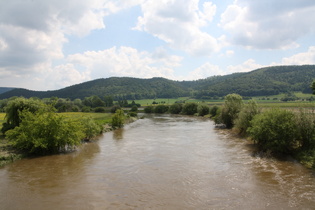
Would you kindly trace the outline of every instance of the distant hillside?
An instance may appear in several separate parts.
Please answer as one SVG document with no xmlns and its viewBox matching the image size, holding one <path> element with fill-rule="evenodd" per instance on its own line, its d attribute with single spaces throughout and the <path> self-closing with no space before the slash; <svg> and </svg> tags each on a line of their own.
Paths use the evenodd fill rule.
<svg viewBox="0 0 315 210">
<path fill-rule="evenodd" d="M 96 95 L 101 97 L 111 95 L 118 99 L 128 99 L 161 98 L 173 98 L 185 96 L 192 96 L 198 98 L 208 98 L 216 96 L 224 96 L 230 93 L 237 93 L 243 96 L 265 96 L 294 91 L 301 91 L 305 93 L 312 93 L 310 86 L 315 76 L 315 65 L 305 65 L 301 66 L 283 66 L 267 67 L 244 73 L 238 73 L 222 76 L 215 76 L 204 79 L 193 81 L 174 81 L 162 78 L 143 79 L 126 77 L 115 77 L 90 81 L 53 91 L 32 91 L 24 89 L 16 89 L 0 94 L 0 99 L 9 98 L 13 96 L 17 96 L 47 98 L 54 96 L 61 98 L 68 98 L 73 99 L 78 98 L 82 99 L 92 95 Z"/>
<path fill-rule="evenodd" d="M 0 94 L 7 92 L 15 88 L 1 87 L 0 88 Z"/>
</svg>

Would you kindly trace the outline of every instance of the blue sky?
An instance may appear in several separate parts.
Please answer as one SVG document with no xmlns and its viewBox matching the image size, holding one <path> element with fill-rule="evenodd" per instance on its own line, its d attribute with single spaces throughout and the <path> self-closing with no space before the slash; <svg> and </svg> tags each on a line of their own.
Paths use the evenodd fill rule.
<svg viewBox="0 0 315 210">
<path fill-rule="evenodd" d="M 292 65 L 315 64 L 315 0 L 266 0 L 262 1 L 244 0 L 209 1 L 189 0 L 56 0 L 49 1 L 35 0 L 2 0 L 0 4 L 0 87 L 19 87 L 37 90 L 53 90 L 95 79 L 116 76 L 120 77 L 124 76 L 142 78 L 163 77 L 175 80 L 195 80 L 217 75 L 224 75 L 236 72 L 245 72 L 272 65 Z"/>
</svg>

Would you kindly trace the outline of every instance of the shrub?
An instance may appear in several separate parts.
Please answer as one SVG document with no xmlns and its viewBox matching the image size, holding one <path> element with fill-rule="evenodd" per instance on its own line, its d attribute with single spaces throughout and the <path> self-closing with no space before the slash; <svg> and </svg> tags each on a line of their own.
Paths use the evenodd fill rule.
<svg viewBox="0 0 315 210">
<path fill-rule="evenodd" d="M 236 94 L 230 94 L 226 96 L 225 97 L 225 101 L 223 107 L 221 111 L 221 122 L 225 124 L 227 128 L 232 128 L 234 125 L 234 121 L 235 121 L 237 117 L 239 112 L 241 111 L 243 104 L 242 98 L 240 95 Z"/>
<path fill-rule="evenodd" d="M 180 103 L 175 103 L 171 105 L 169 109 L 169 112 L 172 114 L 179 114 L 182 110 L 183 105 Z"/>
<path fill-rule="evenodd" d="M 27 110 L 32 113 L 34 113 L 40 110 L 50 110 L 54 109 L 50 106 L 49 106 L 38 100 L 33 99 L 17 98 L 13 100 L 10 100 L 5 108 L 6 112 L 6 121 L 3 127 L 2 132 L 5 133 L 8 129 L 12 129 L 19 125 L 22 121 L 22 118 L 20 114 L 23 110 Z"/>
<path fill-rule="evenodd" d="M 198 104 L 197 111 L 199 116 L 204 116 L 208 114 L 209 114 L 209 106 L 205 104 L 200 104 L 199 106 Z"/>
<path fill-rule="evenodd" d="M 14 147 L 27 153 L 34 154 L 47 154 L 56 153 L 64 151 L 71 149 L 75 146 L 80 144 L 82 139 L 84 138 L 84 134 L 82 131 L 82 126 L 78 122 L 67 120 L 61 116 L 53 112 L 45 112 L 41 111 L 35 113 L 25 110 L 19 113 L 23 119 L 23 120 L 18 127 L 16 127 L 12 130 L 7 131 L 7 137 Z"/>
<path fill-rule="evenodd" d="M 157 105 L 154 110 L 155 114 L 156 113 L 162 114 L 167 112 L 169 108 L 168 106 L 161 104 L 159 105 Z"/>
<path fill-rule="evenodd" d="M 185 103 L 183 106 L 182 113 L 188 115 L 195 115 L 193 114 L 197 113 L 197 107 L 198 107 L 197 103 L 191 102 L 189 103 Z"/>
<path fill-rule="evenodd" d="M 296 113 L 296 117 L 297 137 L 302 150 L 304 151 L 308 151 L 315 150 L 315 124 L 314 113 L 308 113 L 304 110 L 301 109 L 299 113 Z"/>
<path fill-rule="evenodd" d="M 248 132 L 252 137 L 255 143 L 257 143 L 260 148 L 265 151 L 269 150 L 276 153 L 289 153 L 295 143 L 295 139 L 297 130 L 295 121 L 295 117 L 293 113 L 289 111 L 281 109 L 272 109 L 255 116 L 251 122 L 251 127 L 248 128 Z"/>
<path fill-rule="evenodd" d="M 148 106 L 144 108 L 144 112 L 147 113 L 153 113 L 154 111 L 154 107 L 152 106 Z"/>
<path fill-rule="evenodd" d="M 103 126 L 94 121 L 92 118 L 85 118 L 81 120 L 81 124 L 83 129 L 83 133 L 85 134 L 85 139 L 89 140 L 97 136 L 103 132 Z"/>
<path fill-rule="evenodd" d="M 120 109 L 119 108 L 113 116 L 112 119 L 112 127 L 114 128 L 118 128 L 116 127 L 120 128 L 123 127 L 125 118 L 124 113 L 124 111 Z"/>
<path fill-rule="evenodd" d="M 137 112 L 130 112 L 129 111 L 128 116 L 133 117 L 137 117 Z"/>
<path fill-rule="evenodd" d="M 116 105 L 111 108 L 111 113 L 116 113 L 117 109 L 118 110 L 122 108 L 118 105 Z"/>
<path fill-rule="evenodd" d="M 94 112 L 99 113 L 104 113 L 106 111 L 105 107 L 96 107 L 94 110 Z"/>
<path fill-rule="evenodd" d="M 210 115 L 211 118 L 215 117 L 217 113 L 217 110 L 220 108 L 218 106 L 215 106 L 211 107 L 209 111 Z"/>
<path fill-rule="evenodd" d="M 138 106 L 137 105 L 133 105 L 130 110 L 130 112 L 137 112 L 138 110 Z"/>
<path fill-rule="evenodd" d="M 259 111 L 257 104 L 254 100 L 250 100 L 242 109 L 238 116 L 238 117 L 235 121 L 235 127 L 241 135 L 245 135 L 247 130 L 250 126 L 250 122 L 254 117 L 256 115 L 260 112 Z"/>
</svg>

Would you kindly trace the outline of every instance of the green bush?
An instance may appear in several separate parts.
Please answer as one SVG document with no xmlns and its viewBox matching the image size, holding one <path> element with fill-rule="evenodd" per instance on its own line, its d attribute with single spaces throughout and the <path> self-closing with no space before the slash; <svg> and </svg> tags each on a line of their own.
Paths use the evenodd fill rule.
<svg viewBox="0 0 315 210">
<path fill-rule="evenodd" d="M 210 115 L 211 118 L 215 117 L 217 114 L 217 110 L 220 108 L 218 106 L 215 106 L 211 107 L 209 111 Z"/>
<path fill-rule="evenodd" d="M 250 100 L 242 109 L 238 116 L 238 117 L 235 121 L 235 127 L 241 135 L 246 135 L 246 132 L 250 125 L 251 120 L 253 119 L 255 115 L 259 114 L 260 111 L 259 110 L 257 104 L 254 100 Z"/>
<path fill-rule="evenodd" d="M 183 106 L 182 113 L 188 115 L 195 115 L 193 114 L 197 113 L 198 104 L 193 102 L 188 102 L 190 103 L 185 103 Z"/>
<path fill-rule="evenodd" d="M 154 110 L 155 114 L 156 113 L 162 114 L 167 112 L 169 108 L 167 105 L 159 104 L 161 105 L 157 105 Z"/>
<path fill-rule="evenodd" d="M 223 107 L 221 111 L 221 118 L 220 120 L 225 124 L 227 128 L 231 128 L 234 126 L 234 122 L 237 118 L 238 117 L 238 113 L 241 111 L 243 104 L 242 98 L 240 95 L 236 94 L 230 94 L 226 96 L 225 97 L 225 101 Z"/>
<path fill-rule="evenodd" d="M 208 114 L 209 114 L 209 110 L 210 110 L 208 105 L 204 104 L 199 104 L 197 108 L 198 115 L 200 116 L 204 116 Z"/>
<path fill-rule="evenodd" d="M 118 105 L 116 105 L 111 108 L 111 113 L 116 113 L 117 109 L 118 110 L 122 108 Z"/>
<path fill-rule="evenodd" d="M 138 110 L 138 106 L 134 105 L 133 105 L 130 110 L 130 112 L 137 112 Z"/>
<path fill-rule="evenodd" d="M 314 113 L 309 113 L 305 110 L 300 109 L 300 112 L 295 114 L 297 116 L 296 117 L 297 137 L 302 150 L 304 151 L 308 151 L 315 150 L 315 124 Z"/>
<path fill-rule="evenodd" d="M 34 113 L 40 110 L 44 110 L 48 111 L 53 109 L 54 108 L 45 104 L 39 100 L 34 99 L 30 99 L 20 98 L 22 97 L 11 100 L 10 100 L 5 108 L 6 112 L 6 121 L 4 125 L 3 124 L 2 132 L 5 133 L 8 129 L 12 129 L 19 125 L 22 121 L 22 118 L 20 114 L 23 110 L 26 110 L 32 113 Z"/>
<path fill-rule="evenodd" d="M 124 113 L 124 111 L 120 109 L 119 108 L 113 116 L 112 119 L 112 127 L 114 128 L 118 128 L 116 127 L 120 128 L 123 127 L 125 118 Z"/>
<path fill-rule="evenodd" d="M 27 153 L 32 154 L 49 154 L 56 153 L 68 150 L 73 149 L 74 146 L 79 145 L 84 137 L 83 129 L 80 123 L 75 121 L 67 120 L 61 116 L 53 112 L 46 112 L 40 111 L 35 113 L 25 110 L 19 113 L 23 119 L 19 126 L 13 129 L 6 132 L 7 137 L 14 147 Z"/>
<path fill-rule="evenodd" d="M 292 112 L 282 109 L 272 109 L 264 112 L 255 116 L 251 122 L 251 127 L 249 127 L 247 131 L 253 139 L 256 144 L 264 151 L 269 151 L 277 153 L 286 154 L 290 153 L 294 146 L 296 142 L 295 142 L 297 131 L 294 114 Z"/>
<path fill-rule="evenodd" d="M 137 117 L 137 112 L 130 112 L 129 111 L 128 116 L 133 117 Z"/>
<path fill-rule="evenodd" d="M 169 112 L 172 114 L 179 114 L 182 110 L 183 105 L 180 103 L 175 103 L 171 105 L 169 109 Z"/>
<path fill-rule="evenodd" d="M 94 107 L 94 112 L 99 113 L 105 113 L 106 110 L 105 107 L 96 107 L 95 109 Z"/>
<path fill-rule="evenodd" d="M 81 120 L 81 124 L 83 129 L 83 133 L 85 134 L 85 139 L 89 140 L 99 135 L 103 132 L 103 126 L 94 121 L 92 118 L 85 118 Z"/>
<path fill-rule="evenodd" d="M 147 113 L 153 113 L 154 111 L 154 107 L 152 106 L 148 106 L 144 108 L 144 112 Z"/>
</svg>

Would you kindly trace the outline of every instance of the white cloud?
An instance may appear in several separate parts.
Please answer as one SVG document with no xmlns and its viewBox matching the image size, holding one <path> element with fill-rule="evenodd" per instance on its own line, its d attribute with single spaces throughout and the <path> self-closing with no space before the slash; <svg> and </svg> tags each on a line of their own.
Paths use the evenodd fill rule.
<svg viewBox="0 0 315 210">
<path fill-rule="evenodd" d="M 207 62 L 201 66 L 197 68 L 191 72 L 189 74 L 185 79 L 186 80 L 193 80 L 204 79 L 211 76 L 220 75 L 224 75 L 225 73 L 225 72 L 221 70 L 219 66 L 211 64 Z"/>
<path fill-rule="evenodd" d="M 76 54 L 68 56 L 68 62 L 80 67 L 84 69 L 84 71 L 90 74 L 91 78 L 98 78 L 114 76 L 125 76 L 143 78 L 160 77 L 173 78 L 173 67 L 179 66 L 182 58 L 178 56 L 170 55 L 172 56 L 167 55 L 163 49 L 157 49 L 157 51 L 153 53 L 149 53 L 145 51 L 141 52 L 136 49 L 128 47 L 119 47 L 121 48 L 112 47 L 112 48 L 100 51 L 89 51 L 82 54 Z"/>
<path fill-rule="evenodd" d="M 250 48 L 269 49 L 281 49 L 294 48 L 298 47 L 297 40 L 307 34 L 314 33 L 315 26 L 312 20 L 315 19 L 315 2 L 312 0 L 304 0 L 300 1 L 292 0 L 280 0 L 276 1 L 272 0 L 259 1 L 245 0 L 235 0 L 233 5 L 232 3 L 221 16 L 220 26 L 224 29 L 229 32 L 231 36 L 230 40 L 232 44 L 245 46 Z"/>
<path fill-rule="evenodd" d="M 134 29 L 145 31 L 164 41 L 169 44 L 169 46 L 175 49 L 182 50 L 192 55 L 199 56 L 210 55 L 214 52 L 218 51 L 219 45 L 216 39 L 207 33 L 203 32 L 200 28 L 206 25 L 210 21 L 211 21 L 216 11 L 216 6 L 209 2 L 203 3 L 203 12 L 198 7 L 198 0 L 164 0 L 162 1 L 147 1 L 141 5 L 143 16 L 138 18 L 138 24 Z"/>
<path fill-rule="evenodd" d="M 229 74 L 239 72 L 247 72 L 260 68 L 264 67 L 263 65 L 259 64 L 258 65 L 254 59 L 249 59 L 239 65 L 228 65 L 226 73 Z"/>
<path fill-rule="evenodd" d="M 315 64 L 315 46 L 310 46 L 308 50 L 309 51 L 300 53 L 294 55 L 290 57 L 283 58 L 282 60 L 282 64 L 285 65 L 300 65 L 311 64 Z"/>
</svg>

